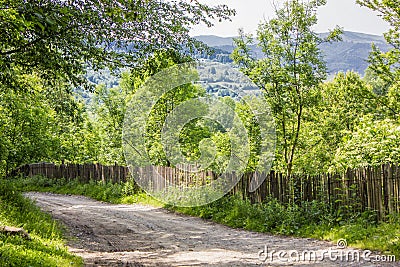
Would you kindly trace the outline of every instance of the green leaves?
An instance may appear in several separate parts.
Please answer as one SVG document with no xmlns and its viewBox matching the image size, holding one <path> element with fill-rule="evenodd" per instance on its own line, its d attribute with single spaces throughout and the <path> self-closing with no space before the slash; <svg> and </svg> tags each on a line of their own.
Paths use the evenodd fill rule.
<svg viewBox="0 0 400 267">
<path fill-rule="evenodd" d="M 378 12 L 381 17 L 393 27 L 384 35 L 386 40 L 392 47 L 392 49 L 385 53 L 381 52 L 377 47 L 373 45 L 369 58 L 370 68 L 377 76 L 390 86 L 391 84 L 395 84 L 399 81 L 400 73 L 400 69 L 399 65 L 400 59 L 400 4 L 398 0 L 357 0 L 357 3 Z"/>
<path fill-rule="evenodd" d="M 211 7 L 197 3 L 189 3 L 185 1 L 166 1 L 74 0 L 70 1 L 58 0 L 30 1 L 18 0 L 0 0 L 0 112 L 0 176 L 21 164 L 46 160 L 51 161 L 102 161 L 106 163 L 123 162 L 121 147 L 121 133 L 126 97 L 136 89 L 144 79 L 156 71 L 175 62 L 188 59 L 180 54 L 184 49 L 193 50 L 205 47 L 188 34 L 190 26 L 202 22 L 211 25 L 212 19 L 228 19 L 235 12 L 224 5 Z M 91 88 L 83 74 L 89 69 L 96 71 L 105 67 L 114 70 L 123 66 L 135 67 L 135 76 L 123 82 L 120 88 L 108 89 L 99 87 L 95 97 L 98 102 L 94 114 L 99 117 L 99 122 L 89 120 L 83 106 L 72 97 L 70 86 L 82 88 Z M 162 48 L 169 51 L 152 61 L 145 61 Z"/>
<path fill-rule="evenodd" d="M 399 123 L 390 119 L 380 120 L 374 120 L 370 117 L 366 115 L 349 138 L 344 139 L 344 144 L 337 152 L 335 156 L 335 164 L 342 170 L 348 168 L 355 168 L 363 166 L 379 165 L 385 163 L 400 162 L 400 128 Z"/>
<path fill-rule="evenodd" d="M 122 1 L 112 0 L 90 1 L 75 0 L 71 1 L 57 0 L 36 1 L 8 0 L 0 2 L 0 67 L 3 71 L 0 75 L 0 82 L 16 89 L 21 89 L 9 71 L 16 68 L 25 73 L 35 72 L 50 83 L 54 83 L 57 78 L 63 78 L 71 82 L 75 85 L 87 85 L 82 75 L 88 65 L 95 70 L 101 69 L 106 66 L 112 69 L 123 66 L 136 66 L 142 60 L 161 48 L 181 50 L 185 48 L 192 50 L 204 47 L 197 41 L 188 35 L 190 26 L 202 22 L 211 25 L 210 19 L 228 19 L 235 12 L 222 5 L 214 7 L 183 1 Z"/>
<path fill-rule="evenodd" d="M 40 84 L 36 76 L 23 76 L 17 78 L 24 79 L 24 83 L 31 85 L 31 93 L 25 94 L 3 89 L 2 96 L 0 102 L 0 108 L 5 116 L 0 118 L 1 127 L 0 164 L 0 174 L 2 175 L 21 164 L 33 161 L 39 161 L 46 160 L 51 152 L 49 151 L 48 147 L 52 147 L 54 140 L 53 136 L 54 126 L 54 114 L 50 109 L 47 103 L 42 102 L 43 100 L 40 90 Z"/>
<path fill-rule="evenodd" d="M 313 1 L 305 3 L 297 0 L 284 1 L 282 6 L 275 10 L 276 18 L 260 24 L 257 33 L 258 45 L 264 54 L 262 59 L 257 60 L 248 47 L 253 42 L 252 37 L 241 32 L 239 38 L 235 39 L 236 48 L 232 55 L 233 60 L 240 66 L 242 71 L 250 77 L 260 88 L 264 89 L 265 94 L 276 120 L 278 137 L 278 161 L 275 166 L 282 166 L 289 175 L 293 167 L 293 161 L 299 145 L 299 135 L 303 121 L 304 109 L 314 105 L 311 91 L 319 85 L 326 77 L 326 67 L 320 50 L 318 46 L 323 40 L 311 29 L 317 22 L 316 9 L 327 1 Z M 334 41 L 339 39 L 340 30 L 336 28 L 325 41 Z"/>
<path fill-rule="evenodd" d="M 65 84 L 59 83 L 57 88 L 49 88 L 38 76 L 22 74 L 14 71 L 15 79 L 25 87 L 25 91 L 8 89 L 0 84 L 0 175 L 2 176 L 20 165 L 35 162 L 47 161 L 52 162 L 60 162 L 64 160 L 72 162 L 82 162 L 88 160 L 93 161 L 92 152 L 89 144 L 94 140 L 85 124 L 86 120 L 82 104 L 69 94 Z"/>
</svg>

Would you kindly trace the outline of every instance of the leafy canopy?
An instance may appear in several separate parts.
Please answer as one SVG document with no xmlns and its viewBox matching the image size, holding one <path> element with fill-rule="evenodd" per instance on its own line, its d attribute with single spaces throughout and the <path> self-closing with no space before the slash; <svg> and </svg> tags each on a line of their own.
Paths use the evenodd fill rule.
<svg viewBox="0 0 400 267">
<path fill-rule="evenodd" d="M 114 68 L 124 66 L 131 66 L 160 48 L 192 50 L 203 46 L 188 34 L 191 26 L 200 23 L 212 26 L 212 19 L 226 20 L 235 12 L 224 5 L 212 7 L 193 1 L 105 0 L 49 0 L 37 1 L 15 0 L 0 0 L 0 67 L 2 71 L 0 75 L 0 81 L 6 85 L 18 88 L 18 83 L 13 74 L 14 69 L 27 73 L 36 72 L 47 81 L 51 82 L 61 77 L 75 83 L 75 85 L 84 84 L 83 74 L 87 67 L 98 69 L 105 67 Z"/>
<path fill-rule="evenodd" d="M 236 48 L 232 55 L 233 60 L 240 66 L 242 71 L 250 77 L 264 91 L 276 120 L 278 144 L 277 159 L 278 168 L 283 169 L 290 175 L 293 167 L 293 161 L 298 147 L 299 135 L 303 118 L 304 109 L 313 104 L 311 90 L 319 85 L 326 77 L 326 67 L 322 54 L 318 45 L 324 41 L 338 41 L 341 30 L 337 28 L 329 34 L 326 39 L 321 39 L 319 35 L 311 29 L 317 23 L 316 10 L 319 6 L 324 5 L 327 1 L 312 1 L 306 2 L 295 0 L 288 0 L 280 7 L 275 10 L 276 18 L 270 20 L 260 24 L 257 33 L 258 45 L 263 53 L 263 58 L 257 59 L 249 48 L 254 42 L 253 37 L 240 31 L 240 36 L 235 40 Z"/>
<path fill-rule="evenodd" d="M 400 78 L 400 4 L 400 0 L 357 0 L 357 3 L 378 12 L 381 17 L 391 26 L 390 30 L 384 34 L 385 39 L 392 48 L 386 53 L 382 52 L 379 48 L 374 45 L 369 57 L 370 68 L 384 83 L 385 90 L 399 91 Z M 397 109 L 397 115 L 399 112 Z"/>
</svg>

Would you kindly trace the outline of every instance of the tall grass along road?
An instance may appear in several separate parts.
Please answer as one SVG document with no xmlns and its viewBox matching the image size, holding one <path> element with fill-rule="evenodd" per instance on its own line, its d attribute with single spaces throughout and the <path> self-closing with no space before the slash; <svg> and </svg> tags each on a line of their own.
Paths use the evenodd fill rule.
<svg viewBox="0 0 400 267">
<path fill-rule="evenodd" d="M 306 239 L 277 236 L 233 229 L 197 218 L 180 215 L 158 208 L 136 204 L 132 205 L 118 205 L 95 201 L 81 196 L 72 196 L 44 193 L 25 193 L 26 196 L 36 201 L 37 205 L 65 224 L 74 238 L 69 243 L 71 251 L 84 258 L 85 264 L 91 266 L 268 266 L 398 266 L 398 264 L 371 252 L 345 248 L 345 241 L 337 245 L 328 242 Z"/>
</svg>

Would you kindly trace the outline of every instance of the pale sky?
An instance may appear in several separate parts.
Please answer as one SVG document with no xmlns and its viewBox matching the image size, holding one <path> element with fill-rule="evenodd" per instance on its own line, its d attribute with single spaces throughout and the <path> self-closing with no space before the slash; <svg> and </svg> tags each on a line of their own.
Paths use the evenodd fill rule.
<svg viewBox="0 0 400 267">
<path fill-rule="evenodd" d="M 343 27 L 345 31 L 352 31 L 380 35 L 389 29 L 388 24 L 379 17 L 376 13 L 365 7 L 362 7 L 356 4 L 356 0 L 328 0 L 326 5 L 318 9 L 318 23 L 314 29 L 318 32 L 325 32 L 329 29 L 333 29 L 336 25 Z M 232 22 L 215 22 L 215 26 L 211 28 L 200 25 L 195 27 L 191 32 L 191 36 L 202 35 L 215 35 L 224 37 L 233 36 L 237 36 L 239 28 L 243 28 L 246 33 L 255 33 L 257 27 L 260 22 L 272 18 L 274 15 L 273 3 L 282 3 L 282 0 L 200 0 L 198 1 L 209 5 L 225 4 L 232 8 L 236 9 L 237 14 L 232 18 Z"/>
</svg>

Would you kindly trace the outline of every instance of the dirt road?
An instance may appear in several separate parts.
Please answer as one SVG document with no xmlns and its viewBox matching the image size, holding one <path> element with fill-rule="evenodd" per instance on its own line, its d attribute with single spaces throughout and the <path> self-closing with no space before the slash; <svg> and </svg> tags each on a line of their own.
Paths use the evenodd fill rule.
<svg viewBox="0 0 400 267">
<path fill-rule="evenodd" d="M 60 195 L 45 193 L 26 193 L 28 197 L 35 200 L 42 209 L 49 212 L 57 219 L 67 226 L 69 233 L 72 237 L 69 243 L 71 251 L 83 257 L 87 266 L 400 266 L 400 263 L 388 263 L 376 262 L 373 254 L 368 258 L 374 261 L 365 261 L 361 258 L 365 252 L 349 249 L 339 249 L 335 244 L 311 239 L 300 239 L 263 234 L 233 229 L 197 218 L 179 215 L 162 209 L 140 205 L 115 205 L 95 201 L 85 197 Z M 317 261 L 310 261 L 310 255 L 319 257 Z M 360 255 L 361 259 L 358 263 L 356 255 Z M 329 257 L 337 260 L 331 261 Z M 268 253 L 265 252 L 268 247 Z M 323 256 L 324 260 L 320 261 Z"/>
</svg>

